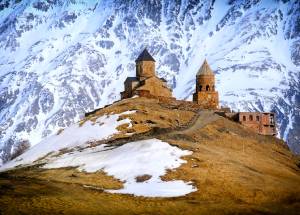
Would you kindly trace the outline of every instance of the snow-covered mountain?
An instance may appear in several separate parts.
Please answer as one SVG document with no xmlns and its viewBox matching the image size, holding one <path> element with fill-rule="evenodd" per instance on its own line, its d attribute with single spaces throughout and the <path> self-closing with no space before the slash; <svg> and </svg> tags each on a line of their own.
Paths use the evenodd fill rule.
<svg viewBox="0 0 300 215">
<path fill-rule="evenodd" d="M 300 0 L 287 1 L 257 0 L 226 1 L 220 0 L 203 1 L 191 0 L 174 1 L 170 0 L 135 0 L 131 1 L 117 0 L 106 1 L 60 0 L 17 0 L 13 1 L 5 0 L 0 2 L 0 153 L 1 161 L 8 160 L 20 143 L 28 140 L 33 146 L 43 138 L 76 121 L 86 112 L 120 99 L 119 92 L 123 90 L 123 82 L 127 76 L 135 75 L 134 60 L 146 46 L 156 60 L 156 65 L 159 76 L 165 78 L 173 89 L 173 94 L 180 99 L 190 99 L 195 87 L 195 75 L 205 57 L 217 75 L 217 86 L 222 104 L 232 107 L 236 111 L 243 110 L 276 111 L 279 135 L 287 141 L 292 151 L 300 153 L 300 114 L 299 110 L 300 92 Z"/>
</svg>

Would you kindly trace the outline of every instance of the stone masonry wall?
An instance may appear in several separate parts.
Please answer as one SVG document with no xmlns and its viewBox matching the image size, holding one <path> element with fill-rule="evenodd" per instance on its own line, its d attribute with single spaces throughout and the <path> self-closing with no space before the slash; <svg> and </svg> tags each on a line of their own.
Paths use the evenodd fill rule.
<svg viewBox="0 0 300 215">
<path fill-rule="evenodd" d="M 136 77 L 145 78 L 147 78 L 155 76 L 155 62 L 151 61 L 139 61 L 141 62 L 137 62 L 136 67 Z"/>
<path fill-rule="evenodd" d="M 217 109 L 219 104 L 218 93 L 219 92 L 208 92 L 204 91 L 206 92 L 197 92 L 193 94 L 193 101 L 198 103 L 200 107 L 202 107 L 204 109 Z"/>
</svg>

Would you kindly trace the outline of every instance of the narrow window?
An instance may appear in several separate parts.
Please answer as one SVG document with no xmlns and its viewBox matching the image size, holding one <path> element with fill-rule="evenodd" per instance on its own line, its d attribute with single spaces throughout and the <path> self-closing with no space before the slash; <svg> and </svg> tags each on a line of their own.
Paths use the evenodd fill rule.
<svg viewBox="0 0 300 215">
<path fill-rule="evenodd" d="M 209 91 L 209 85 L 206 85 L 206 91 Z"/>
<path fill-rule="evenodd" d="M 246 116 L 243 116 L 243 121 L 246 121 Z"/>
<path fill-rule="evenodd" d="M 260 119 L 260 117 L 258 116 L 256 116 L 256 121 L 259 121 Z"/>
<path fill-rule="evenodd" d="M 212 89 L 212 91 L 215 91 L 215 86 L 213 84 Z"/>
<path fill-rule="evenodd" d="M 249 117 L 250 122 L 251 121 L 253 121 L 253 116 L 251 114 Z"/>
<path fill-rule="evenodd" d="M 199 86 L 199 91 L 202 91 L 202 85 Z"/>
</svg>

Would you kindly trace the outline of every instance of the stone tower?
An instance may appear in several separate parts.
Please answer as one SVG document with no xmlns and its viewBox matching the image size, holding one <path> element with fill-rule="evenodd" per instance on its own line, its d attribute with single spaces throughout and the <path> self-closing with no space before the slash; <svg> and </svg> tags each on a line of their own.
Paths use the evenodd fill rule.
<svg viewBox="0 0 300 215">
<path fill-rule="evenodd" d="M 209 66 L 206 60 L 205 60 L 198 72 L 196 76 L 196 91 L 193 95 L 193 101 L 199 104 L 202 108 L 207 109 L 217 109 L 219 104 L 218 92 L 216 91 L 215 90 L 215 76 L 213 72 Z"/>
<path fill-rule="evenodd" d="M 140 80 L 144 80 L 142 79 L 149 78 L 155 76 L 155 61 L 153 58 L 145 48 L 144 50 L 138 57 L 135 62 L 136 62 L 136 77 Z"/>
<path fill-rule="evenodd" d="M 121 98 L 124 99 L 136 96 L 152 98 L 154 97 L 159 98 L 172 98 L 172 91 L 168 88 L 166 80 L 157 76 L 155 70 L 155 61 L 146 48 L 138 57 L 135 62 L 136 62 L 136 77 L 129 77 L 125 80 L 124 85 L 125 90 L 121 94 Z"/>
</svg>

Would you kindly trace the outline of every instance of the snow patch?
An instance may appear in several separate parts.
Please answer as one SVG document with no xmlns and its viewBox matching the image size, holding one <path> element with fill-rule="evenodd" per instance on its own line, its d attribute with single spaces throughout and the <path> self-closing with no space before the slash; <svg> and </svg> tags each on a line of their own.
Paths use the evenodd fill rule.
<svg viewBox="0 0 300 215">
<path fill-rule="evenodd" d="M 6 170 L 15 167 L 19 165 L 24 165 L 31 164 L 34 162 L 50 153 L 59 152 L 59 150 L 81 146 L 88 142 L 99 140 L 106 139 L 120 132 L 116 128 L 120 125 L 127 123 L 131 125 L 131 121 L 128 118 L 118 121 L 120 115 L 127 115 L 135 113 L 137 111 L 127 111 L 120 114 L 105 115 L 98 118 L 95 122 L 89 121 L 84 122 L 81 126 L 79 124 L 75 124 L 65 129 L 59 134 L 55 134 L 46 138 L 38 144 L 29 149 L 29 150 L 20 156 L 13 160 L 5 164 L 0 169 L 0 171 Z"/>
<path fill-rule="evenodd" d="M 124 188 L 117 190 L 108 190 L 106 191 L 112 193 L 133 194 L 137 196 L 156 197 L 170 197 L 181 196 L 198 190 L 190 184 L 192 182 L 186 183 L 182 180 L 162 181 L 160 177 L 166 174 L 166 170 L 178 168 L 182 164 L 187 162 L 179 157 L 189 155 L 193 152 L 182 150 L 158 139 L 148 139 L 150 140 L 145 140 L 128 143 L 118 147 L 114 147 L 103 144 L 92 148 L 88 148 L 82 151 L 78 151 L 64 154 L 58 157 L 53 158 L 42 168 L 78 167 L 79 170 L 89 172 L 95 172 L 99 170 L 103 170 L 108 174 L 124 182 Z M 137 177 L 142 175 L 148 175 L 152 176 L 149 180 L 142 182 L 136 182 L 136 177 Z"/>
</svg>

